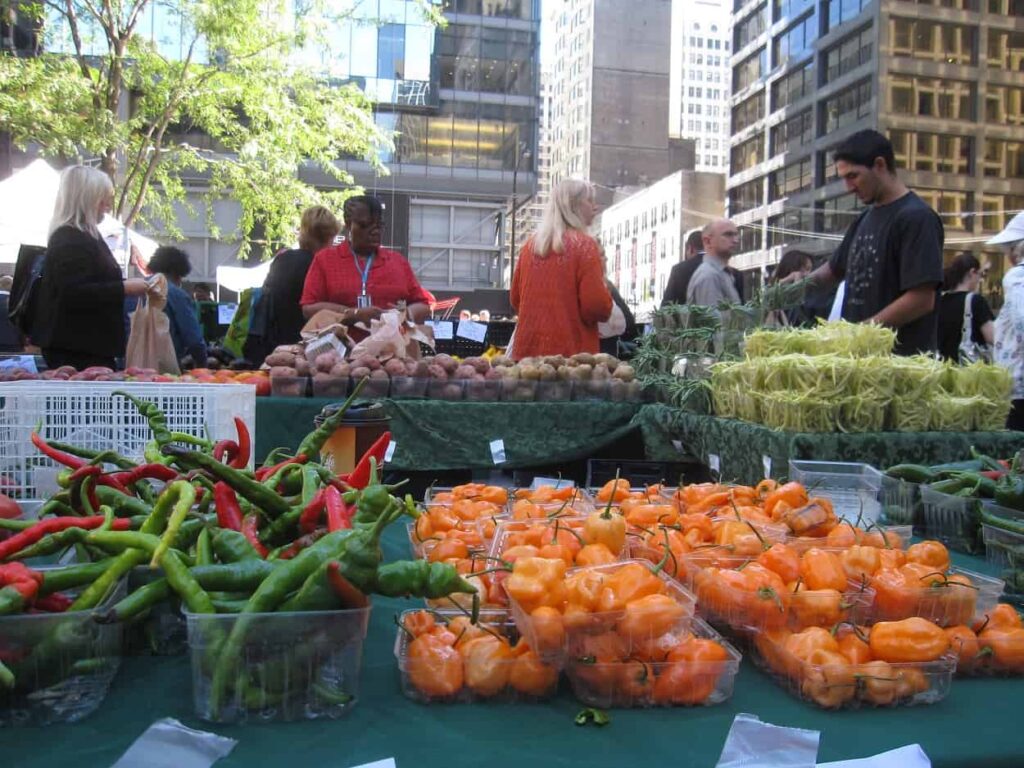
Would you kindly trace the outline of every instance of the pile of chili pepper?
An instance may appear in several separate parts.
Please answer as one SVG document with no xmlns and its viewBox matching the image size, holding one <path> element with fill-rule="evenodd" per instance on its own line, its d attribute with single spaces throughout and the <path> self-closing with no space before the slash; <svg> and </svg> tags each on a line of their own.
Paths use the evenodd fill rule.
<svg viewBox="0 0 1024 768">
<path fill-rule="evenodd" d="M 0 616 L 27 611 L 89 611 L 97 622 L 134 621 L 165 601 L 176 600 L 192 614 L 233 613 L 239 618 L 210 655 L 211 703 L 215 711 L 230 697 L 246 699 L 252 688 L 268 689 L 241 660 L 248 634 L 262 613 L 364 608 L 369 594 L 434 598 L 475 591 L 450 564 L 417 560 L 383 563 L 379 541 L 383 529 L 405 515 L 415 520 L 421 514 L 410 497 L 395 497 L 398 486 L 382 484 L 378 470 L 391 436 L 384 434 L 348 475 L 338 477 L 315 461 L 359 390 L 342 407 L 302 440 L 294 457 L 277 453 L 256 471 L 248 469 L 253 443 L 242 419 L 236 419 L 237 439 L 214 442 L 169 430 L 166 416 L 152 403 L 123 393 L 148 421 L 152 434 L 142 465 L 110 452 L 97 453 L 48 442 L 35 433 L 31 440 L 42 453 L 64 467 L 58 478 L 63 489 L 41 507 L 39 521 L 1 520 L 0 527 L 14 534 L 0 543 Z M 157 577 L 115 602 L 107 600 L 112 591 L 133 569 L 152 568 Z M 60 554 L 74 548 L 79 562 L 69 567 L 35 572 L 19 561 Z M 0 669 L 0 685 L 18 686 L 22 663 Z M 76 592 L 68 598 L 58 593 L 71 587 Z"/>
</svg>

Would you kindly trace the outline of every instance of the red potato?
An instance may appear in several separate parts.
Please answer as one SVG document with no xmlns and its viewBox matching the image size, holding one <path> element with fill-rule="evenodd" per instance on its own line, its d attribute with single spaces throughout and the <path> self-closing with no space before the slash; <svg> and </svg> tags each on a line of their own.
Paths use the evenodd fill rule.
<svg viewBox="0 0 1024 768">
<path fill-rule="evenodd" d="M 326 373 L 330 372 L 333 367 L 341 361 L 336 352 L 330 351 L 321 354 L 316 357 L 314 365 L 317 371 Z"/>
<path fill-rule="evenodd" d="M 275 366 L 270 369 L 270 374 L 271 378 L 288 377 L 295 377 L 298 375 L 296 369 L 292 367 L 282 366 Z"/>
<path fill-rule="evenodd" d="M 371 372 L 369 368 L 364 366 L 358 366 L 360 367 L 355 367 L 350 370 L 350 376 L 357 381 L 370 376 Z"/>
<path fill-rule="evenodd" d="M 469 365 L 461 365 L 454 371 L 453 379 L 462 380 L 472 379 L 477 373 L 473 367 Z"/>
<path fill-rule="evenodd" d="M 342 361 L 339 362 L 331 368 L 330 373 L 332 377 L 343 378 L 349 376 L 351 371 L 351 365 L 347 362 Z"/>
<path fill-rule="evenodd" d="M 295 370 L 299 376 L 308 376 L 311 372 L 311 366 L 308 360 L 304 357 L 297 357 L 295 363 Z"/>
<path fill-rule="evenodd" d="M 392 358 L 384 364 L 384 370 L 391 376 L 399 377 L 407 375 L 407 367 L 404 360 L 396 358 Z"/>
</svg>

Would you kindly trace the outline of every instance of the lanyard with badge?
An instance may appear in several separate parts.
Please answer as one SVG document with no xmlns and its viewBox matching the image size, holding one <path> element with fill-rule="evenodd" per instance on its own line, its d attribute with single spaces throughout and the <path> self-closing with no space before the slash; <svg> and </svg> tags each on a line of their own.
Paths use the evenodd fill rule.
<svg viewBox="0 0 1024 768">
<path fill-rule="evenodd" d="M 368 308 L 373 306 L 372 300 L 367 291 L 369 274 L 375 257 L 375 253 L 368 256 L 364 267 L 360 267 L 359 258 L 352 249 L 353 260 L 361 279 L 361 291 L 357 298 L 357 308 Z"/>
</svg>

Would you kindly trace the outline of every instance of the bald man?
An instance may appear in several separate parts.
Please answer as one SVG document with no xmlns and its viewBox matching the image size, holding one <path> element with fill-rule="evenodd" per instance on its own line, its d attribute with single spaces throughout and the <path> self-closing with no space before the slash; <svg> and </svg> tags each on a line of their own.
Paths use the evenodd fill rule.
<svg viewBox="0 0 1024 768">
<path fill-rule="evenodd" d="M 730 303 L 740 303 L 741 299 L 732 276 L 727 270 L 728 262 L 739 246 L 739 230 L 731 220 L 720 219 L 710 223 L 703 229 L 702 238 L 705 252 L 702 264 L 694 273 L 687 290 L 687 303 L 705 306 L 714 306 L 723 301 Z"/>
</svg>

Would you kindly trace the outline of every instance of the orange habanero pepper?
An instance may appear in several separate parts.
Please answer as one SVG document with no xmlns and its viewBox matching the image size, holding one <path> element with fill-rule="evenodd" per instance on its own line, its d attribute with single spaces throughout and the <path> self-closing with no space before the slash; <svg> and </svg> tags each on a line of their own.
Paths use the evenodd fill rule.
<svg viewBox="0 0 1024 768">
<path fill-rule="evenodd" d="M 463 659 L 459 651 L 433 635 L 428 633 L 418 637 L 408 645 L 406 667 L 410 682 L 415 688 L 428 697 L 447 697 L 455 694 L 462 688 L 464 680 Z"/>
<path fill-rule="evenodd" d="M 924 662 L 936 660 L 950 649 L 950 639 L 942 629 L 924 618 L 912 617 L 900 621 L 880 622 L 872 626 L 869 637 L 869 645 L 874 658 L 892 663 L 909 662 Z"/>
<path fill-rule="evenodd" d="M 566 562 L 560 559 L 547 559 L 539 557 L 519 557 L 513 566 L 513 572 L 504 582 L 505 589 L 509 596 L 517 602 L 524 611 L 531 613 L 536 608 L 542 606 L 560 607 L 565 600 L 565 590 L 564 579 L 566 572 Z"/>
</svg>

